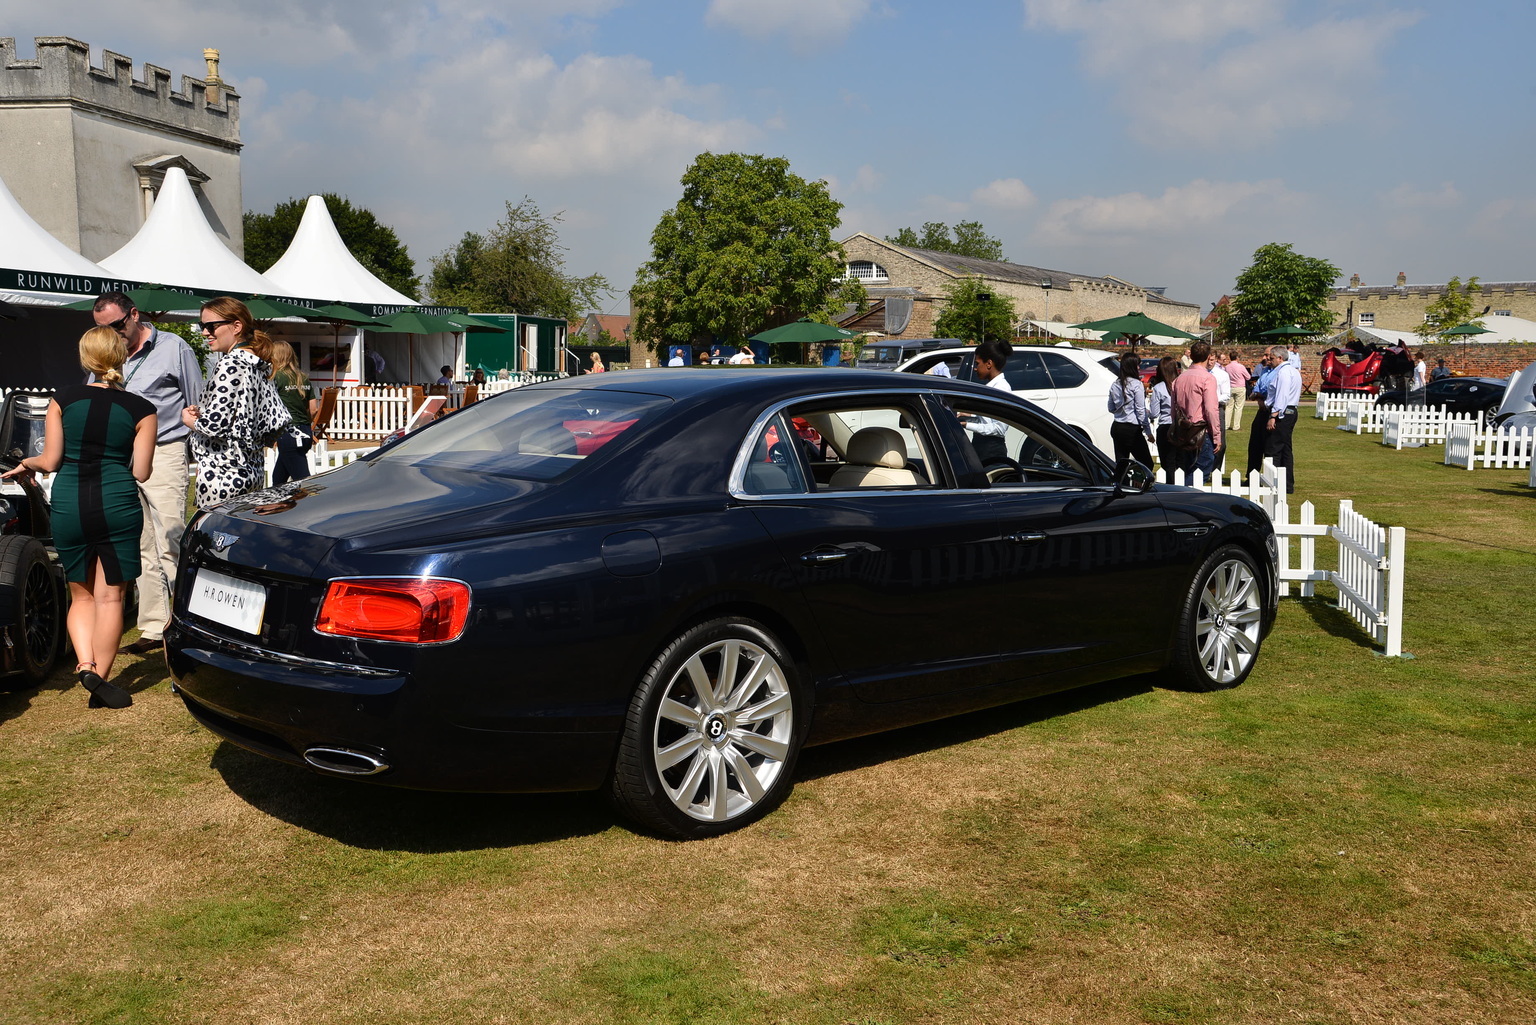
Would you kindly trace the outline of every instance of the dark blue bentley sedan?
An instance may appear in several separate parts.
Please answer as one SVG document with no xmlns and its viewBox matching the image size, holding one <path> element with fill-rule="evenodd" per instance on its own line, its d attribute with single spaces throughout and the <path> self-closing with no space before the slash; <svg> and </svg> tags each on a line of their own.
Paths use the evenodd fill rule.
<svg viewBox="0 0 1536 1025">
<path fill-rule="evenodd" d="M 1243 499 L 1157 484 L 1138 463 L 1118 466 L 1051 416 L 999 390 L 938 378 L 853 371 L 700 368 L 619 372 L 524 387 L 475 404 L 340 470 L 239 498 L 199 515 L 188 530 L 167 648 L 178 691 L 196 720 L 233 744 L 319 772 L 414 788 L 497 791 L 606 790 L 626 816 L 660 835 L 703 838 L 739 827 L 770 811 L 788 792 L 801 748 L 1149 670 L 1164 670 L 1194 690 L 1236 686 L 1250 673 L 1276 612 L 1275 536 L 1263 510 Z"/>
</svg>

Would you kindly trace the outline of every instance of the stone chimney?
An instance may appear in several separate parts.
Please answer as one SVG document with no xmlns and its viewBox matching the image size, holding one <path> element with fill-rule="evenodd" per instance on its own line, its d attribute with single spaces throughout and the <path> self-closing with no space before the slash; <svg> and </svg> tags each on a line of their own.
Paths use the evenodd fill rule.
<svg viewBox="0 0 1536 1025">
<path fill-rule="evenodd" d="M 222 80 L 219 75 L 220 50 L 206 47 L 203 53 L 207 68 L 206 88 L 205 93 L 207 103 L 216 104 L 220 103 Z"/>
<path fill-rule="evenodd" d="M 1401 271 L 1397 273 L 1396 284 L 1399 288 L 1405 286 L 1407 282 L 1406 273 Z"/>
<path fill-rule="evenodd" d="M 1359 288 L 1361 285 L 1361 279 L 1359 273 L 1353 273 L 1350 279 L 1350 288 Z"/>
</svg>

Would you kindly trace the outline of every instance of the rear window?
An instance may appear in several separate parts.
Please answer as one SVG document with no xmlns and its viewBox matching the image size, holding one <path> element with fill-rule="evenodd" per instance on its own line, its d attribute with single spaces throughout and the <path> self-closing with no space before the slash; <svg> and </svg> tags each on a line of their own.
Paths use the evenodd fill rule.
<svg viewBox="0 0 1536 1025">
<path fill-rule="evenodd" d="M 584 389 L 572 390 L 539 387 L 518 389 L 471 405 L 381 451 L 373 458 L 487 474 L 545 481 L 559 477 L 629 432 L 635 431 L 671 404 L 668 398 L 647 394 Z"/>
</svg>

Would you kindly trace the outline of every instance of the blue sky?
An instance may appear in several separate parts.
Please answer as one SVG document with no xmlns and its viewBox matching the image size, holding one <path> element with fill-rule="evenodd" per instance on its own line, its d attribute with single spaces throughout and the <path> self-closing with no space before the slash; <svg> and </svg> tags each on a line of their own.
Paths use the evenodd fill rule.
<svg viewBox="0 0 1536 1025">
<path fill-rule="evenodd" d="M 1265 242 L 1288 242 L 1372 283 L 1443 281 L 1454 275 L 1513 281 L 1535 279 L 1536 196 L 1529 169 L 1536 155 L 1536 76 L 1527 55 L 1536 13 L 1529 0 L 1401 3 L 1390 0 L 981 0 L 947 3 L 894 0 L 440 0 L 436 3 L 334 0 L 75 2 L 64 8 L 0 0 L 0 34 L 15 36 L 25 56 L 35 35 L 68 35 L 89 43 L 97 65 L 103 48 L 183 74 L 201 74 L 203 46 L 222 49 L 224 77 L 241 93 L 245 207 L 258 210 L 313 192 L 338 191 L 395 226 L 421 269 L 468 230 L 485 230 L 526 194 L 547 212 L 562 211 L 570 272 L 601 272 L 622 289 L 648 254 L 650 229 L 679 195 L 678 178 L 701 150 L 786 156 L 801 176 L 825 179 L 844 206 L 842 231 L 884 235 L 928 221 L 981 220 L 1013 261 L 1167 287 L 1170 296 L 1209 306 Z"/>
</svg>

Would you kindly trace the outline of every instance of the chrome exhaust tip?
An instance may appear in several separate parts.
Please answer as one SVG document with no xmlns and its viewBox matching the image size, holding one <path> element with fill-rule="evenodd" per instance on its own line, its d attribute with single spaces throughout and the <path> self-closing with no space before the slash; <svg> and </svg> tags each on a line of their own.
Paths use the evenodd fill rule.
<svg viewBox="0 0 1536 1025">
<path fill-rule="evenodd" d="M 304 751 L 303 756 L 307 764 L 320 770 L 353 776 L 370 776 L 387 771 L 391 767 L 380 758 L 364 752 L 335 747 L 315 746 Z"/>
</svg>

